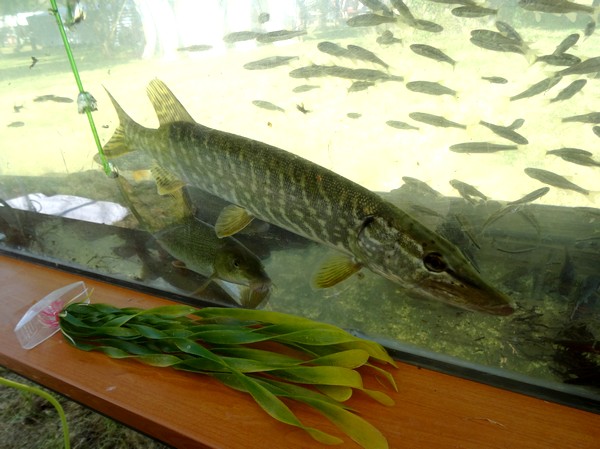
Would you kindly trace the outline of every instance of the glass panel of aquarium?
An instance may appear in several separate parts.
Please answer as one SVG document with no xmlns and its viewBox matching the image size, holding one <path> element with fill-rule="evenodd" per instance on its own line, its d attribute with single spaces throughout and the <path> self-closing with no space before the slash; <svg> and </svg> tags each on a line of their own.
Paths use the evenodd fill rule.
<svg viewBox="0 0 600 449">
<path fill-rule="evenodd" d="M 595 30 L 599 1 L 491 0 L 484 2 L 429 0 L 318 1 L 314 0 L 124 0 L 59 2 L 57 11 L 49 1 L 0 1 L 0 245 L 1 251 L 198 305 L 261 307 L 329 322 L 387 345 L 401 359 L 591 410 L 600 409 L 600 34 Z"/>
</svg>

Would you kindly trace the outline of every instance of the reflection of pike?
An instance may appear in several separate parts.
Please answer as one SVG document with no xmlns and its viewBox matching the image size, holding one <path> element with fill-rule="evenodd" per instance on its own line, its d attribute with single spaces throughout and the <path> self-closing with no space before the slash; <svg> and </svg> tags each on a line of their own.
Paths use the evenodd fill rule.
<svg viewBox="0 0 600 449">
<path fill-rule="evenodd" d="M 203 275 L 208 280 L 193 293 L 199 293 L 211 282 L 215 282 L 237 302 L 244 307 L 255 308 L 267 301 L 271 291 L 271 282 L 260 260 L 249 250 L 234 238 L 230 237 L 219 239 L 216 235 L 213 227 L 195 218 L 189 205 L 187 197 L 181 188 L 171 194 L 167 199 L 170 223 L 163 223 L 164 219 L 157 219 L 138 196 L 133 188 L 122 176 L 117 176 L 117 182 L 122 194 L 131 211 L 146 230 L 153 233 L 154 237 L 163 249 L 178 261 L 177 266 Z M 153 170 L 159 191 L 165 181 L 165 175 L 158 170 Z"/>
<path fill-rule="evenodd" d="M 291 153 L 257 141 L 197 124 L 166 86 L 157 79 L 149 84 L 148 93 L 157 113 L 160 125 L 158 129 L 145 128 L 133 121 L 111 96 L 121 123 L 105 147 L 106 154 L 110 157 L 136 150 L 146 151 L 163 167 L 174 173 L 185 182 L 232 202 L 221 214 L 215 227 L 220 236 L 233 235 L 256 217 L 336 249 L 340 254 L 324 264 L 316 275 L 315 284 L 319 287 L 331 287 L 364 267 L 403 286 L 418 296 L 443 300 L 461 307 L 501 315 L 511 314 L 513 310 L 507 297 L 495 290 L 484 281 L 460 251 L 445 239 L 431 231 L 406 213 L 367 189 L 333 172 Z"/>
</svg>

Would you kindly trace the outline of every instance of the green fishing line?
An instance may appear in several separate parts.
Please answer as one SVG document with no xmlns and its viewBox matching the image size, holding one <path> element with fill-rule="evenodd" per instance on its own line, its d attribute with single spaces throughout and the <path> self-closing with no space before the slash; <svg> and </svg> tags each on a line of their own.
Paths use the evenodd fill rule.
<svg viewBox="0 0 600 449">
<path fill-rule="evenodd" d="M 57 7 L 56 0 L 50 0 L 51 6 L 52 6 L 51 11 L 55 17 L 57 24 L 67 55 L 79 92 L 80 97 L 82 96 L 91 97 L 84 89 L 76 64 L 66 33 L 63 22 Z M 102 147 L 92 114 L 92 108 L 86 106 L 81 112 L 85 112 L 87 116 L 90 126 L 98 151 L 103 168 L 105 172 L 108 176 L 113 176 L 113 171 L 103 151 Z"/>
</svg>

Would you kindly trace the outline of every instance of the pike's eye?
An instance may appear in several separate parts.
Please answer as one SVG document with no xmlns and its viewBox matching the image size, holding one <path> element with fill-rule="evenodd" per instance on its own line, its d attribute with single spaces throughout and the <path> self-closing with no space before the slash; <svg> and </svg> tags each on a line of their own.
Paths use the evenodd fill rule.
<svg viewBox="0 0 600 449">
<path fill-rule="evenodd" d="M 232 264 L 234 268 L 239 268 L 240 266 L 240 261 L 237 259 L 233 259 Z"/>
<path fill-rule="evenodd" d="M 443 258 L 441 254 L 434 252 L 432 252 L 425 255 L 423 259 L 423 263 L 428 270 L 432 272 L 442 272 L 447 269 L 447 265 Z"/>
</svg>

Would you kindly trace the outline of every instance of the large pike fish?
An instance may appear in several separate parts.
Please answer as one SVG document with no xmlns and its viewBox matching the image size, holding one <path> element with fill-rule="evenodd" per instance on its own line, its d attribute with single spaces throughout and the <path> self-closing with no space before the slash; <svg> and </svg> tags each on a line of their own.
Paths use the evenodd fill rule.
<svg viewBox="0 0 600 449">
<path fill-rule="evenodd" d="M 508 298 L 485 282 L 459 249 L 400 209 L 369 190 L 331 171 L 289 152 L 255 140 L 210 128 L 196 123 L 164 83 L 155 79 L 148 85 L 148 94 L 157 114 L 160 125 L 158 129 L 145 128 L 132 120 L 109 93 L 121 123 L 104 149 L 107 156 L 111 157 L 137 150 L 146 152 L 162 167 L 173 173 L 183 182 L 200 188 L 230 202 L 220 215 L 215 226 L 217 234 L 222 237 L 235 234 L 256 217 L 337 250 L 339 254 L 323 264 L 314 279 L 315 287 L 329 287 L 347 278 L 364 267 L 400 285 L 411 295 L 441 300 L 459 307 L 500 315 L 512 314 L 513 308 Z"/>
</svg>

